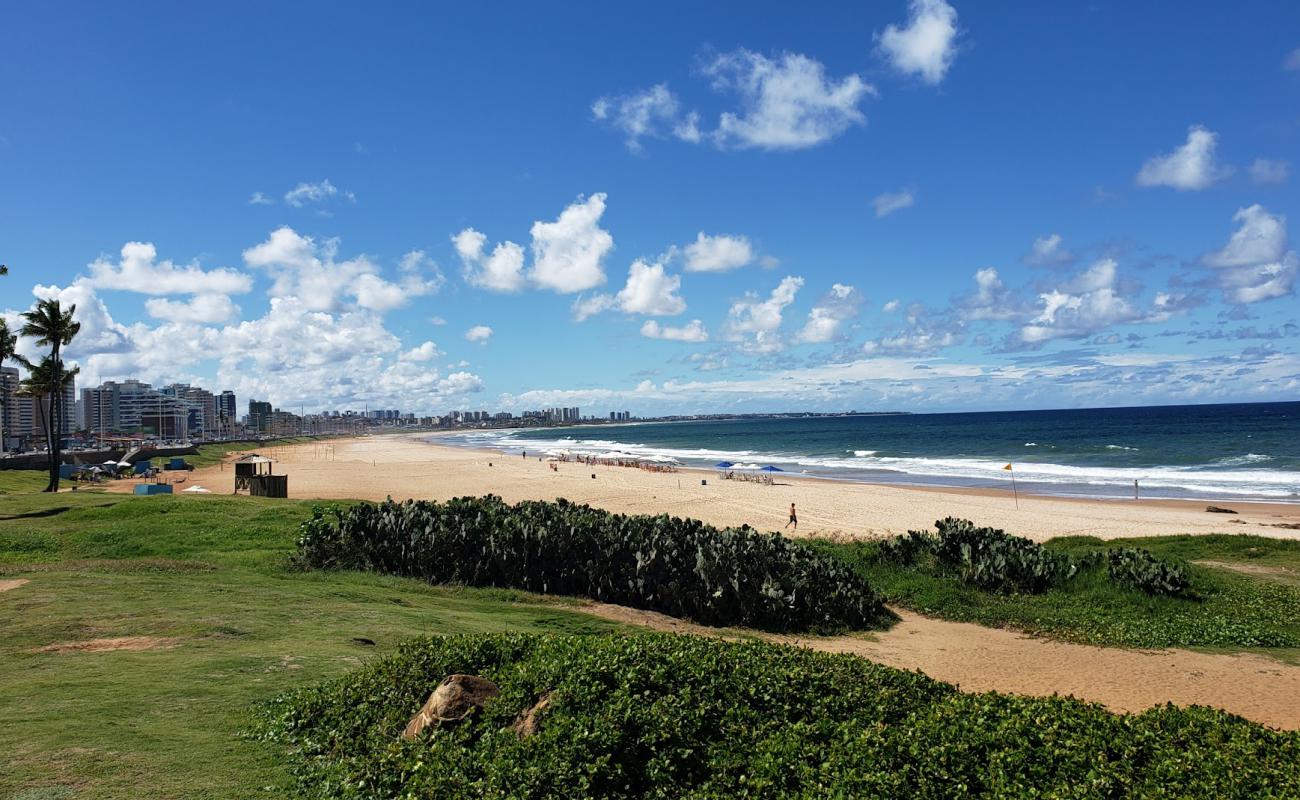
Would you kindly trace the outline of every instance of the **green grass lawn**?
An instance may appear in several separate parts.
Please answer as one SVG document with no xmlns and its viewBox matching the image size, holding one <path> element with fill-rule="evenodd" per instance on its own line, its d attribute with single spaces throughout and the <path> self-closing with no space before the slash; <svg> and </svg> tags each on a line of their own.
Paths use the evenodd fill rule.
<svg viewBox="0 0 1300 800">
<path fill-rule="evenodd" d="M 1205 561 L 1271 567 L 1271 574 L 1247 576 L 1224 568 L 1188 564 L 1194 598 L 1151 597 L 1135 590 L 1118 587 L 1105 578 L 1105 569 L 1069 581 L 1064 587 L 1035 595 L 1001 595 L 979 590 L 959 581 L 876 560 L 876 544 L 815 542 L 816 546 L 853 562 L 890 604 L 946 619 L 1013 628 L 1057 638 L 1106 646 L 1149 647 L 1188 647 L 1208 649 L 1268 648 L 1269 653 L 1284 660 L 1300 661 L 1300 582 L 1300 542 L 1252 536 L 1211 535 L 1142 538 L 1107 542 L 1089 537 L 1056 538 L 1045 546 L 1077 556 L 1111 546 L 1146 548 L 1158 557 L 1188 562 Z"/>
<path fill-rule="evenodd" d="M 227 497 L 133 497 L 65 494 L 0 497 L 0 579 L 26 578 L 31 582 L 0 596 L 0 798 L 195 798 L 278 797 L 288 792 L 288 777 L 277 749 L 242 737 L 253 704 L 290 688 L 336 676 L 391 650 L 398 641 L 420 634 L 503 631 L 591 632 L 611 629 L 611 625 L 517 592 L 442 589 L 406 579 L 354 573 L 301 573 L 286 568 L 299 521 L 309 515 L 308 503 Z M 32 652 L 50 644 L 122 636 L 169 637 L 175 646 L 137 652 Z M 354 636 L 374 640 L 374 646 L 357 644 Z"/>
<path fill-rule="evenodd" d="M 0 494 L 20 494 L 38 492 L 46 487 L 48 479 L 48 472 L 44 470 L 0 470 Z"/>
</svg>

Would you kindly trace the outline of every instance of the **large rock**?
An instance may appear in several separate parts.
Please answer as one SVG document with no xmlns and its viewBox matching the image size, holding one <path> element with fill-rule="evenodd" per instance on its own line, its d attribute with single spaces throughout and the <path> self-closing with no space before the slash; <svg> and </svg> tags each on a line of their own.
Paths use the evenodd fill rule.
<svg viewBox="0 0 1300 800">
<path fill-rule="evenodd" d="M 490 680 L 475 675 L 453 674 L 443 679 L 416 715 L 409 721 L 400 738 L 408 740 L 416 738 L 422 731 L 431 726 L 435 728 L 456 723 L 466 718 L 492 698 L 500 694 L 500 688 Z"/>
<path fill-rule="evenodd" d="M 550 691 L 541 695 L 533 706 L 522 712 L 511 725 L 510 729 L 521 738 L 527 738 L 537 733 L 540 729 L 542 715 L 550 706 Z"/>
</svg>

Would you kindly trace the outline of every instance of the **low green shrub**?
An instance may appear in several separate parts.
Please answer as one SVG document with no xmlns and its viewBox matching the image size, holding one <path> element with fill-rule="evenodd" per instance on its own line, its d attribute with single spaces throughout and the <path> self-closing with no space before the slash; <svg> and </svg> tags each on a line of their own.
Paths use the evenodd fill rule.
<svg viewBox="0 0 1300 800">
<path fill-rule="evenodd" d="M 308 567 L 368 570 L 421 578 L 432 582 L 522 589 L 527 591 L 580 596 L 662 612 L 716 626 L 742 626 L 774 631 L 829 631 L 875 627 L 892 618 L 863 577 L 840 561 L 775 534 L 763 534 L 747 527 L 719 530 L 698 521 L 665 516 L 626 516 L 567 502 L 524 502 L 510 506 L 494 495 L 480 498 L 456 498 L 446 503 L 406 501 L 317 510 L 300 528 L 298 559 Z"/>
<path fill-rule="evenodd" d="M 1114 548 L 1106 552 L 1109 578 L 1120 585 L 1139 590 L 1149 595 L 1186 596 L 1190 591 L 1190 584 L 1185 571 L 1182 567 L 1154 556 L 1150 551 L 1139 548 Z"/>
<path fill-rule="evenodd" d="M 961 693 L 948 684 L 860 659 L 790 647 L 672 635 L 536 636 L 501 634 L 424 639 L 406 644 L 394 655 L 336 681 L 286 694 L 263 708 L 256 735 L 287 748 L 301 789 L 318 798 L 568 798 L 901 797 L 1240 798 L 1300 796 L 1300 733 L 1271 730 L 1214 709 L 1165 706 L 1136 715 L 1119 715 L 1073 699 Z M 397 736 L 443 676 L 451 673 L 475 673 L 497 682 L 503 693 L 466 721 L 404 742 Z M 522 740 L 507 726 L 545 692 L 551 700 L 536 734 Z"/>
<path fill-rule="evenodd" d="M 968 520 L 947 518 L 936 522 L 938 533 L 937 559 L 943 564 L 956 571 L 964 582 L 991 591 L 1003 593 L 1040 593 L 1064 582 L 1075 574 L 1076 568 L 1068 556 L 1053 552 L 1028 539 L 1007 534 L 1001 530 L 975 526 Z"/>
<path fill-rule="evenodd" d="M 878 542 L 876 553 L 879 561 L 901 567 L 928 569 L 939 574 L 955 577 L 973 587 L 1004 594 L 1017 593 L 1038 594 L 1062 586 L 1077 575 L 1107 565 L 1109 579 L 1117 585 L 1151 595 L 1181 597 L 1190 596 L 1190 582 L 1183 568 L 1140 548 L 1117 548 L 1086 553 L 1074 559 L 1067 553 L 1054 551 L 1028 539 L 1007 534 L 1002 530 L 976 526 L 968 520 L 949 517 L 935 522 L 936 533 L 914 531 Z"/>
<path fill-rule="evenodd" d="M 916 531 L 909 531 L 907 534 L 888 538 L 880 541 L 878 547 L 878 554 L 881 559 L 900 566 L 914 566 L 924 555 L 934 555 L 938 541 L 935 536 L 926 532 Z"/>
<path fill-rule="evenodd" d="M 1076 573 L 1077 567 L 1067 555 L 1053 552 L 1028 539 L 1007 534 L 1002 530 L 975 526 L 971 521 L 949 517 L 935 522 L 937 534 L 912 530 L 906 536 L 893 537 L 880 543 L 878 551 L 880 559 L 902 566 L 931 566 L 941 572 L 955 576 L 965 583 L 989 591 L 1001 593 L 1040 593 L 1063 583 Z"/>
</svg>

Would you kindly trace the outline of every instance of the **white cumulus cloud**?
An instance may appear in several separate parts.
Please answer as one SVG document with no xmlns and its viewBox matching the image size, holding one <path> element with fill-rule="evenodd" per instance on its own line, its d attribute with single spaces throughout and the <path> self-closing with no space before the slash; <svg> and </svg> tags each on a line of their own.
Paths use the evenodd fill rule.
<svg viewBox="0 0 1300 800">
<path fill-rule="evenodd" d="M 1218 281 L 1228 302 L 1248 304 L 1292 294 L 1300 259 L 1294 251 L 1289 251 L 1285 216 L 1269 213 L 1263 206 L 1256 204 L 1238 210 L 1232 219 L 1239 224 L 1224 248 L 1205 255 L 1202 262 L 1216 271 Z"/>
<path fill-rule="evenodd" d="M 941 82 L 951 66 L 956 54 L 955 42 L 958 35 L 956 10 L 943 0 L 910 0 L 908 24 L 904 27 L 889 25 L 878 38 L 879 50 L 899 72 L 919 77 L 925 83 L 935 85 Z"/>
<path fill-rule="evenodd" d="M 683 248 L 686 272 L 722 272 L 742 267 L 754 261 L 754 249 L 746 236 L 710 235 L 700 232 L 695 241 L 688 244 Z"/>
<path fill-rule="evenodd" d="M 493 331 L 491 327 L 483 325 L 477 325 L 468 329 L 465 334 L 465 339 L 470 342 L 484 344 L 491 338 Z"/>
<path fill-rule="evenodd" d="M 226 322 L 239 314 L 240 310 L 226 294 L 199 294 L 187 301 L 175 301 L 164 298 L 152 298 L 146 301 L 146 310 L 152 317 L 166 321 L 211 324 Z"/>
<path fill-rule="evenodd" d="M 856 317 L 862 302 L 861 293 L 853 286 L 839 283 L 835 283 L 827 294 L 822 297 L 810 311 L 805 325 L 795 338 L 798 343 L 823 343 L 832 341 L 840 337 L 843 323 Z"/>
<path fill-rule="evenodd" d="M 252 286 L 252 278 L 247 274 L 226 268 L 205 271 L 196 264 L 178 265 L 169 260 L 158 261 L 155 245 L 145 242 L 129 242 L 122 247 L 117 264 L 103 256 L 90 264 L 88 283 L 95 288 L 125 291 L 154 295 L 205 294 L 240 294 L 248 292 Z"/>
<path fill-rule="evenodd" d="M 1061 235 L 1056 233 L 1035 238 L 1029 251 L 1022 259 L 1025 264 L 1032 266 L 1053 266 L 1071 263 L 1074 259 L 1074 255 L 1064 247 Z"/>
<path fill-rule="evenodd" d="M 616 296 L 619 308 L 624 312 L 652 316 L 668 316 L 680 314 L 686 310 L 686 302 L 677 294 L 681 284 L 681 276 L 667 275 L 663 265 L 638 259 L 631 265 L 626 285 Z"/>
<path fill-rule="evenodd" d="M 734 92 L 742 102 L 739 112 L 724 112 L 720 117 L 718 127 L 711 135 L 716 144 L 725 147 L 795 150 L 819 145 L 843 133 L 853 126 L 865 124 L 866 118 L 858 107 L 864 99 L 875 94 L 875 89 L 855 73 L 839 79 L 829 78 L 822 63 L 801 54 L 785 53 L 772 58 L 744 49 L 716 56 L 703 70 L 712 79 L 715 90 Z"/>
<path fill-rule="evenodd" d="M 1054 338 L 1082 338 L 1116 324 L 1146 322 L 1158 317 L 1167 318 L 1168 310 L 1163 302 L 1153 311 L 1138 308 L 1118 281 L 1118 263 L 1113 259 L 1102 259 L 1093 264 L 1065 285 L 1040 294 L 1038 298 L 1037 314 L 1020 329 L 1020 338 L 1026 344 L 1037 344 Z"/>
<path fill-rule="evenodd" d="M 766 299 L 752 292 L 730 306 L 727 325 L 727 336 L 729 340 L 743 343 L 745 349 L 761 352 L 775 352 L 784 346 L 779 335 L 784 310 L 793 302 L 797 293 L 804 283 L 803 277 L 786 276 Z"/>
<path fill-rule="evenodd" d="M 341 191 L 327 179 L 314 183 L 302 182 L 284 194 L 284 200 L 288 205 L 299 208 L 312 204 L 319 204 L 341 194 L 349 200 L 355 203 L 355 195 L 349 191 Z"/>
<path fill-rule="evenodd" d="M 531 229 L 533 262 L 528 273 L 529 280 L 539 287 L 561 293 L 581 292 L 603 284 L 606 279 L 603 267 L 603 259 L 614 247 L 612 235 L 598 225 L 606 207 L 606 194 L 597 193 L 586 199 L 580 198 L 566 208 L 554 222 L 535 221 Z"/>
<path fill-rule="evenodd" d="M 666 84 L 658 84 L 645 90 L 626 95 L 601 97 L 592 104 L 592 114 L 594 118 L 624 133 L 626 146 L 633 152 L 641 152 L 643 138 L 664 138 L 670 136 L 692 143 L 700 141 L 701 133 L 698 127 L 698 115 L 694 112 L 683 114 L 678 99 Z"/>
<path fill-rule="evenodd" d="M 431 341 L 426 341 L 421 344 L 402 353 L 400 360 L 404 361 L 421 363 L 431 361 L 441 356 L 441 352 L 435 343 Z"/>
<path fill-rule="evenodd" d="M 1005 287 L 996 268 L 988 267 L 977 271 L 974 276 L 976 292 L 962 299 L 958 304 L 962 318 L 968 320 L 1002 320 L 1014 318 L 1022 313 L 1019 303 L 1011 291 Z"/>
<path fill-rule="evenodd" d="M 516 292 L 522 290 L 526 285 L 523 269 L 525 258 L 524 249 L 515 243 L 508 241 L 497 244 L 490 254 L 485 256 L 486 236 L 472 228 L 467 228 L 451 237 L 454 247 L 462 261 L 465 279 L 472 285 L 497 292 Z"/>
<path fill-rule="evenodd" d="M 1232 171 L 1230 167 L 1222 166 L 1216 161 L 1217 134 L 1199 125 L 1194 125 L 1189 130 L 1186 142 L 1171 153 L 1154 157 L 1145 162 L 1136 177 L 1137 185 L 1145 187 L 1167 186 L 1180 191 L 1200 190 L 1228 177 Z"/>
<path fill-rule="evenodd" d="M 572 310 L 575 320 L 582 321 L 596 314 L 607 310 L 614 309 L 630 314 L 639 314 L 649 316 L 670 316 L 680 314 L 686 310 L 686 303 L 678 293 L 681 282 L 680 276 L 668 275 L 663 264 L 638 259 L 631 265 L 625 287 L 615 295 L 599 294 L 588 297 L 580 297 L 573 305 Z"/>
<path fill-rule="evenodd" d="M 426 263 L 420 250 L 403 257 L 401 279 L 396 283 L 383 278 L 381 268 L 366 255 L 344 260 L 337 259 L 339 244 L 337 238 L 318 242 L 285 226 L 272 232 L 266 241 L 244 251 L 243 258 L 248 266 L 266 270 L 275 280 L 269 294 L 273 297 L 297 297 L 311 311 L 338 311 L 348 299 L 369 310 L 386 311 L 408 304 L 413 298 L 436 292 L 441 284 L 441 275 L 435 271 L 428 279 L 421 274 L 421 265 Z"/>
<path fill-rule="evenodd" d="M 708 341 L 708 335 L 702 321 L 697 319 L 679 327 L 661 326 L 656 320 L 646 320 L 641 327 L 641 335 L 648 338 L 696 343 Z"/>
</svg>

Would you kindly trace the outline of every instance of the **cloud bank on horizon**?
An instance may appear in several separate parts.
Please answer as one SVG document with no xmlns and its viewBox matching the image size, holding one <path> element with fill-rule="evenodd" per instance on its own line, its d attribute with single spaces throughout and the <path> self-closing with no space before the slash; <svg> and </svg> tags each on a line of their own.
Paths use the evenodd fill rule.
<svg viewBox="0 0 1300 800">
<path fill-rule="evenodd" d="M 525 409 L 559 404 L 643 414 L 773 410 L 966 409 L 1292 399 L 1300 395 L 1299 256 L 1289 237 L 1290 161 L 1300 135 L 1282 97 L 1300 94 L 1295 45 L 1279 41 L 1270 60 L 1231 66 L 1272 92 L 1252 116 L 1203 94 L 1186 95 L 1163 73 L 1138 73 L 1150 97 L 1117 86 L 1110 104 L 1153 113 L 1138 130 L 1096 116 L 1095 89 L 1080 87 L 1069 52 L 1037 63 L 1017 87 L 1003 85 L 1029 54 L 1005 40 L 997 11 L 938 0 L 913 0 L 849 14 L 841 25 L 782 30 L 750 20 L 748 44 L 720 50 L 682 30 L 657 59 L 628 59 L 604 73 L 573 72 L 530 53 L 521 37 L 493 45 L 500 57 L 536 68 L 512 83 L 470 71 L 461 77 L 487 102 L 531 88 L 529 142 L 502 125 L 504 111 L 461 105 L 453 123 L 441 111 L 411 112 L 411 138 L 363 118 L 342 132 L 314 131 L 303 148 L 287 139 L 254 170 L 192 154 L 188 178 L 230 188 L 221 196 L 196 198 L 185 181 L 157 174 L 149 194 L 124 205 L 94 197 L 73 199 L 86 222 L 68 241 L 51 240 L 55 201 L 69 196 L 44 178 L 67 156 L 97 175 L 89 144 L 41 139 L 36 128 L 0 120 L 0 168 L 25 163 L 0 210 L 19 223 L 1 239 L 12 273 L 0 281 L 8 323 L 39 298 L 75 304 L 82 331 L 68 352 L 84 386 L 112 379 L 188 382 L 311 411 L 382 405 L 428 414 L 458 408 Z M 1015 98 L 1068 76 L 1083 125 L 1045 118 Z M 419 83 L 391 64 L 385 99 L 465 91 Z M 113 140 L 120 162 L 150 173 L 155 154 L 143 144 Z M 1108 9 L 1077 22 L 1081 48 L 1106 35 Z M 308 110 L 274 112 L 273 92 L 246 100 L 287 125 Z M 1273 31 L 1300 12 L 1274 8 Z M 1171 49 L 1187 70 L 1210 68 Z M 638 48 L 635 38 L 615 39 L 610 48 Z"/>
</svg>

